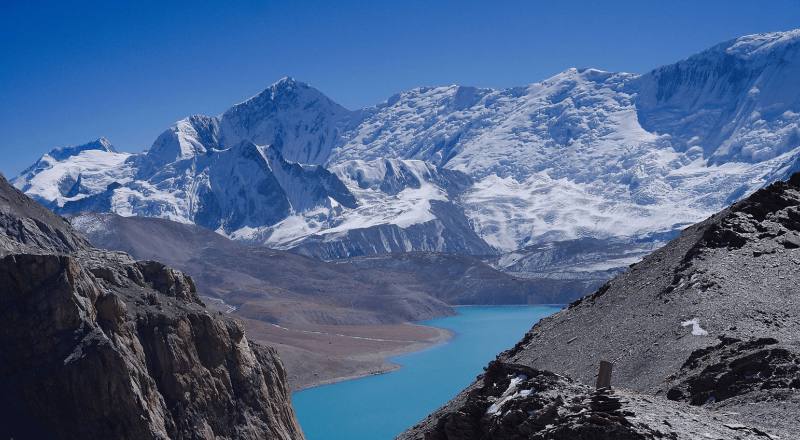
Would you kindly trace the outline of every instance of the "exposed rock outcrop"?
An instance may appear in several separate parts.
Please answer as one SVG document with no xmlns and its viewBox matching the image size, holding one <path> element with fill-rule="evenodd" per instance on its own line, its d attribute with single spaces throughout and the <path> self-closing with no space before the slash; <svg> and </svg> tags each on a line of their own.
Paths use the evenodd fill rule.
<svg viewBox="0 0 800 440">
<path fill-rule="evenodd" d="M 456 398 L 457 410 L 441 410 L 409 432 L 402 434 L 401 439 L 448 440 L 464 439 L 563 440 L 629 440 L 710 438 L 721 439 L 768 439 L 768 435 L 759 429 L 742 425 L 727 417 L 712 415 L 708 411 L 626 391 L 605 389 L 597 390 L 557 374 L 524 366 L 495 361 L 491 363 L 480 380 Z"/>
<path fill-rule="evenodd" d="M 239 323 L 208 311 L 202 304 L 190 277 L 155 262 L 135 262 L 125 254 L 94 250 L 61 219 L 32 203 L 0 178 L 0 218 L 5 219 L 0 230 L 0 346 L 0 437 L 20 439 L 30 438 L 201 439 L 299 439 L 303 437 L 290 404 L 284 370 L 274 350 L 249 343 Z"/>
</svg>

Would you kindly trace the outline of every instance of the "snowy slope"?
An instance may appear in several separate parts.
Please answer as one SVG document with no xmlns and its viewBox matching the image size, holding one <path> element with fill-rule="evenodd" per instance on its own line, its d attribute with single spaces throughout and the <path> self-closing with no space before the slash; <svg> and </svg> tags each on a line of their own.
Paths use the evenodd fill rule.
<svg viewBox="0 0 800 440">
<path fill-rule="evenodd" d="M 352 159 L 371 159 L 377 157 L 399 157 L 425 160 L 440 166 L 463 171 L 477 178 L 493 174 L 523 179 L 534 172 L 547 169 L 562 175 L 589 177 L 597 173 L 585 168 L 586 162 L 620 155 L 631 144 L 639 145 L 655 138 L 636 124 L 636 114 L 631 95 L 622 89 L 635 75 L 614 74 L 593 69 L 569 69 L 543 82 L 524 87 L 501 90 L 477 89 L 457 86 L 415 89 L 397 96 L 367 112 L 368 116 L 356 128 L 343 134 L 344 144 L 338 147 L 330 159 L 331 163 Z"/>
<path fill-rule="evenodd" d="M 88 194 L 104 191 L 107 186 L 115 182 L 124 183 L 132 179 L 134 171 L 126 162 L 130 155 L 126 153 L 118 153 L 107 139 L 100 138 L 92 142 L 77 146 L 56 148 L 45 154 L 35 163 L 12 181 L 14 185 L 36 200 L 50 207 L 60 207 L 69 201 L 79 199 Z"/>
<path fill-rule="evenodd" d="M 287 77 L 217 117 L 198 115 L 179 121 L 162 134 L 147 152 L 130 156 L 99 146 L 49 153 L 14 181 L 24 191 L 64 211 L 93 210 L 160 217 L 207 226 L 235 238 L 329 258 L 411 250 L 432 250 L 479 254 L 510 252 L 587 238 L 634 244 L 656 233 L 668 233 L 703 218 L 769 182 L 800 168 L 800 30 L 741 37 L 643 75 L 571 68 L 542 82 L 501 90 L 457 86 L 416 88 L 396 95 L 373 107 L 350 112 L 308 85 Z"/>
<path fill-rule="evenodd" d="M 462 210 L 451 201 L 473 183 L 464 173 L 448 170 L 442 170 L 424 161 L 388 159 L 378 159 L 371 161 L 347 161 L 330 169 L 354 196 L 359 206 L 345 206 L 335 202 L 291 215 L 277 224 L 261 228 L 244 228 L 231 234 L 231 238 L 264 243 L 271 247 L 286 249 L 294 248 L 303 253 L 329 259 L 392 252 L 425 251 L 438 251 L 484 255 L 494 252 L 472 229 Z"/>
<path fill-rule="evenodd" d="M 63 213 L 75 213 L 83 211 L 110 211 L 126 216 L 158 217 L 186 223 L 194 223 L 222 233 L 231 233 L 243 228 L 256 228 L 277 223 L 289 216 L 322 205 L 332 203 L 351 208 L 358 207 L 355 198 L 334 174 L 319 166 L 303 166 L 285 161 L 279 153 L 270 147 L 257 146 L 251 142 L 243 141 L 230 148 L 209 150 L 204 153 L 179 159 L 162 167 L 146 179 L 133 179 L 115 184 L 67 202 L 57 210 Z M 125 164 L 131 167 L 148 159 L 147 155 L 130 158 Z M 139 168 L 138 178 L 143 168 Z"/>
<path fill-rule="evenodd" d="M 159 136 L 146 154 L 142 155 L 137 159 L 139 176 L 145 178 L 155 174 L 160 168 L 177 161 L 205 154 L 213 149 L 221 148 L 218 119 L 202 115 L 194 115 L 177 122 Z"/>
<path fill-rule="evenodd" d="M 797 169 L 800 143 L 800 30 L 743 37 L 720 45 L 678 63 L 641 75 L 608 73 L 592 69 L 570 69 L 540 83 L 521 88 L 494 90 L 459 87 L 421 88 L 402 93 L 369 110 L 362 124 L 343 135 L 343 144 L 332 153 L 330 163 L 356 158 L 391 157 L 422 159 L 447 168 L 466 171 L 477 183 L 460 201 L 477 232 L 490 244 L 507 252 L 533 243 L 589 237 L 637 236 L 668 231 L 699 220 L 760 187 Z"/>
<path fill-rule="evenodd" d="M 637 80 L 636 87 L 639 91 L 638 107 L 642 126 L 648 130 L 669 136 L 674 147 L 681 151 L 699 147 L 712 164 L 735 162 L 756 163 L 771 159 L 793 150 L 800 145 L 800 132 L 798 128 L 800 102 L 800 29 L 788 32 L 753 35 L 722 44 L 678 63 L 655 70 Z"/>
</svg>

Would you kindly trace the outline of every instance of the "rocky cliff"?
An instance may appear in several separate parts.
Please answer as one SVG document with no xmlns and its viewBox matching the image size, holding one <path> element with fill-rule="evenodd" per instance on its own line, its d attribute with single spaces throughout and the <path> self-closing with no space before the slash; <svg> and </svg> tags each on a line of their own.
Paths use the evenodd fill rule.
<svg viewBox="0 0 800 440">
<path fill-rule="evenodd" d="M 303 439 L 290 404 L 284 370 L 274 351 L 248 341 L 239 323 L 208 311 L 199 299 L 192 279 L 155 261 L 137 262 L 124 253 L 96 250 L 70 228 L 68 223 L 25 197 L 0 176 L 0 436 L 4 438 L 106 438 L 129 439 L 206 438 Z"/>
<path fill-rule="evenodd" d="M 797 285 L 800 278 L 800 173 L 785 182 L 777 182 L 685 231 L 678 237 L 593 293 L 551 317 L 541 321 L 512 349 L 503 353 L 475 383 L 444 407 L 400 437 L 404 439 L 448 439 L 587 438 L 598 439 L 645 438 L 797 438 L 800 433 L 800 304 Z M 593 385 L 599 360 L 614 362 L 615 410 L 593 408 L 588 388 L 576 389 L 573 381 Z"/>
</svg>

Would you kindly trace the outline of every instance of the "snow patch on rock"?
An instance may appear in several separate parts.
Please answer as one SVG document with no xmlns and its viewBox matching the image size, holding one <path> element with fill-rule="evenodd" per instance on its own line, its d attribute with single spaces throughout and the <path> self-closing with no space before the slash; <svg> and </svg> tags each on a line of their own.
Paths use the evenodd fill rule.
<svg viewBox="0 0 800 440">
<path fill-rule="evenodd" d="M 698 318 L 694 318 L 689 320 L 681 322 L 681 327 L 686 327 L 691 326 L 691 334 L 695 336 L 708 336 L 708 332 L 700 326 L 700 322 Z"/>
</svg>

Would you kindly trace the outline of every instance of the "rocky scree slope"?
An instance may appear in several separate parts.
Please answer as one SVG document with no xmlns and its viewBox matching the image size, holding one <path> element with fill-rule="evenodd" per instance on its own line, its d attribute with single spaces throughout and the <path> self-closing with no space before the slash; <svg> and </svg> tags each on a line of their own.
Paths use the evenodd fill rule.
<svg viewBox="0 0 800 440">
<path fill-rule="evenodd" d="M 400 438 L 450 439 L 485 438 L 560 438 L 551 431 L 572 426 L 565 414 L 574 409 L 567 398 L 554 402 L 542 401 L 539 393 L 503 392 L 503 380 L 520 375 L 539 381 L 551 371 L 582 383 L 593 383 L 600 359 L 614 362 L 613 384 L 621 389 L 613 399 L 628 401 L 633 394 L 659 407 L 699 413 L 681 415 L 682 421 L 660 416 L 645 424 L 653 431 L 629 438 L 697 438 L 707 429 L 692 422 L 715 425 L 724 435 L 711 430 L 711 438 L 796 438 L 800 432 L 800 339 L 800 302 L 797 289 L 800 260 L 800 174 L 796 174 L 787 182 L 774 183 L 702 222 L 687 228 L 681 235 L 596 291 L 536 325 L 514 348 L 499 355 L 484 376 L 454 400 Z M 621 438 L 601 427 L 606 424 L 589 413 L 584 415 L 585 423 L 570 438 Z M 616 427 L 640 427 L 641 417 L 650 410 L 627 408 L 632 413 L 612 421 Z M 504 395 L 514 409 L 490 414 L 491 404 L 502 406 Z M 497 431 L 506 419 L 518 428 L 525 425 L 529 431 Z M 498 367 L 503 372 L 496 380 L 488 379 Z"/>
<path fill-rule="evenodd" d="M 133 439 L 202 438 L 303 439 L 290 404 L 284 370 L 273 349 L 249 342 L 238 322 L 210 313 L 200 301 L 192 279 L 155 261 L 135 261 L 125 254 L 94 249 L 70 228 L 68 223 L 23 195 L 0 175 L 0 337 L 0 435 L 9 438 L 108 438 Z"/>
<path fill-rule="evenodd" d="M 756 427 L 744 425 L 727 415 L 719 415 L 702 408 L 693 407 L 626 390 L 616 389 L 612 392 L 606 389 L 597 390 L 562 375 L 521 365 L 493 361 L 477 381 L 453 400 L 449 406 L 438 411 L 422 423 L 400 435 L 399 439 L 449 440 L 458 439 L 569 440 L 603 440 L 698 439 L 769 439 L 771 435 Z"/>
</svg>

